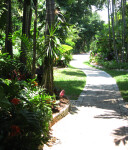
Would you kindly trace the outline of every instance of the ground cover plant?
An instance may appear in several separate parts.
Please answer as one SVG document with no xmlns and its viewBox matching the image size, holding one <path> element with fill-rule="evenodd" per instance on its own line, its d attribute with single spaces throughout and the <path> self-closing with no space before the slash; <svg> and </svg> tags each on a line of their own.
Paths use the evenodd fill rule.
<svg viewBox="0 0 128 150">
<path fill-rule="evenodd" d="M 47 104 L 47 99 L 52 99 L 51 97 L 47 95 L 43 89 L 39 89 L 36 82 L 34 81 L 20 81 L 0 78 L 0 113 L 1 118 L 0 119 L 0 150 L 4 150 L 12 148 L 12 150 L 17 149 L 21 150 L 26 149 L 24 150 L 30 149 L 34 150 L 38 149 L 38 146 L 43 144 L 47 141 L 49 133 L 49 122 L 52 116 L 51 106 L 48 102 Z"/>
<path fill-rule="evenodd" d="M 117 70 L 111 69 L 113 70 L 109 69 L 107 69 L 99 68 L 101 69 L 109 74 L 115 79 L 120 91 L 122 96 L 124 100 L 128 102 L 128 71 L 123 71 Z M 85 62 L 85 64 L 90 66 L 93 67 L 95 67 L 88 62 Z"/>
<path fill-rule="evenodd" d="M 65 91 L 65 95 L 71 100 L 77 100 L 84 87 L 86 83 L 86 76 L 83 72 L 78 69 L 74 68 L 70 66 L 67 68 L 62 68 L 58 69 L 60 68 L 54 70 L 54 81 L 55 87 L 59 88 L 60 89 L 64 89 Z"/>
<path fill-rule="evenodd" d="M 109 56 L 106 56 L 106 54 L 99 52 L 101 53 L 96 52 L 98 53 L 91 52 L 90 55 L 90 62 L 98 65 L 102 66 L 107 69 L 128 69 L 128 62 L 124 62 L 120 61 L 118 62 L 115 60 L 114 59 L 110 60 L 109 60 L 112 54 L 113 55 L 112 53 L 111 55 L 109 54 Z"/>
<path fill-rule="evenodd" d="M 39 87 L 37 82 L 33 79 L 29 78 L 27 70 L 24 70 L 24 72 L 21 72 L 20 69 L 22 66 L 22 64 L 15 60 L 11 59 L 8 55 L 4 54 L 3 56 L 1 53 L 0 58 L 0 117 L 0 150 L 8 150 L 11 146 L 11 150 L 29 150 L 29 149 L 33 150 L 37 150 L 39 146 L 39 145 L 43 145 L 48 140 L 49 132 L 49 121 L 51 120 L 52 116 L 52 107 L 55 101 L 55 100 L 54 96 L 51 96 L 46 93 L 44 88 Z"/>
</svg>

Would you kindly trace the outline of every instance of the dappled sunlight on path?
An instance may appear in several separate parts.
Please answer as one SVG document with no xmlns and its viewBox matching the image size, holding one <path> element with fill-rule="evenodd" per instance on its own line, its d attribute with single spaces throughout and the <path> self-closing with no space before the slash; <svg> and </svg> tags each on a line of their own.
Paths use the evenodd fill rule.
<svg viewBox="0 0 128 150">
<path fill-rule="evenodd" d="M 77 101 L 71 101 L 72 105 L 70 114 L 64 118 L 52 127 L 53 131 L 53 135 L 58 139 L 55 144 L 51 148 L 46 146 L 43 150 L 69 150 L 71 149 L 76 150 L 80 149 L 81 150 L 95 150 L 93 149 L 102 150 L 128 150 L 128 127 L 127 116 L 128 112 L 123 106 L 124 103 L 117 86 L 115 80 L 109 75 L 105 72 L 82 64 L 89 59 L 89 55 L 82 54 L 80 55 L 74 55 L 73 59 L 71 62 L 71 66 L 81 69 L 87 76 L 87 80 L 86 85 L 82 92 Z"/>
</svg>

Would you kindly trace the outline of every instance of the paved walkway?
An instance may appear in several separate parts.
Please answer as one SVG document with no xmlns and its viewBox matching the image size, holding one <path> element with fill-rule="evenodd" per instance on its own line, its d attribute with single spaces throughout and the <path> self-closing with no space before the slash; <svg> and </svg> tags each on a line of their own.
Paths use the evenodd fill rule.
<svg viewBox="0 0 128 150">
<path fill-rule="evenodd" d="M 112 77 L 103 71 L 97 70 L 99 69 L 92 68 L 83 64 L 84 61 L 88 60 L 89 56 L 84 54 L 79 55 L 74 55 L 72 62 L 71 60 L 71 65 L 80 69 L 87 75 L 87 82 L 85 87 L 78 100 L 74 102 L 72 100 L 72 111 L 67 116 L 57 123 L 52 127 L 53 131 L 53 136 L 57 138 L 57 140 L 53 147 L 49 147 L 45 146 L 43 150 L 128 150 L 128 123 L 126 115 L 127 115 L 127 111 L 124 107 L 124 104 L 121 96 L 115 81 Z"/>
</svg>

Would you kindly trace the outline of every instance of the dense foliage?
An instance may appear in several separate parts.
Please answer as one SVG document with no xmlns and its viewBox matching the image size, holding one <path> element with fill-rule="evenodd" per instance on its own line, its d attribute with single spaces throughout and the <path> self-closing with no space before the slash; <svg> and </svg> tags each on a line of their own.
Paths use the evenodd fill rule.
<svg viewBox="0 0 128 150">
<path fill-rule="evenodd" d="M 36 85 L 29 82 L 21 81 L 17 81 L 5 79 L 6 80 L 0 79 L 0 96 L 1 94 L 0 101 L 1 101 L 0 106 L 0 113 L 1 117 L 0 122 L 0 132 L 1 136 L 0 141 L 0 149 L 3 150 L 10 149 L 10 146 L 12 150 L 15 149 L 23 150 L 32 149 L 34 150 L 38 149 L 38 146 L 43 144 L 47 141 L 49 130 L 49 122 L 51 118 L 51 110 L 50 105 L 46 103 L 46 99 L 52 98 L 48 96 L 47 96 L 44 91 L 36 88 L 35 86 Z"/>
<path fill-rule="evenodd" d="M 19 70 L 19 67 L 21 64 L 15 61 L 8 57 L 7 56 L 4 60 L 5 55 L 1 55 L 0 62 L 1 71 L 2 71 L 0 75 L 0 117 L 1 115 L 0 122 L 0 149 L 3 150 L 7 150 L 11 148 L 12 150 L 17 149 L 21 150 L 26 149 L 24 150 L 30 149 L 34 150 L 38 149 L 39 145 L 41 145 L 45 143 L 48 139 L 49 131 L 49 122 L 52 116 L 52 106 L 55 100 L 55 98 L 46 94 L 44 89 L 38 87 L 38 83 L 36 81 L 29 79 L 25 71 L 23 75 Z"/>
<path fill-rule="evenodd" d="M 0 115 L 2 116 L 0 122 L 1 126 L 0 131 L 0 149 L 17 149 L 31 149 L 36 150 L 41 143 L 45 143 L 47 140 L 49 129 L 49 122 L 51 118 L 51 109 L 55 102 L 54 94 L 53 73 L 53 66 L 57 66 L 66 67 L 69 62 L 72 58 L 72 53 L 84 52 L 90 50 L 90 45 L 96 34 L 103 29 L 103 23 L 100 19 L 97 13 L 92 13 L 92 5 L 96 6 L 99 10 L 106 0 L 100 0 L 96 1 L 92 0 L 67 0 L 63 1 L 57 0 L 17 0 L 1 0 L 0 3 Z M 41 85 L 41 87 L 36 85 Z"/>
<path fill-rule="evenodd" d="M 97 33 L 93 39 L 93 41 L 91 44 L 91 51 L 92 49 L 91 56 L 91 62 L 94 62 L 104 66 L 107 68 L 114 69 L 120 68 L 121 69 L 128 69 L 128 36 L 127 32 L 128 26 L 127 21 L 128 23 L 128 3 L 127 5 L 126 1 L 121 1 L 121 2 L 117 0 L 115 1 L 110 1 L 108 0 L 108 5 L 107 3 L 108 9 L 108 24 L 104 25 L 104 26 L 101 31 L 102 32 L 97 32 Z"/>
</svg>

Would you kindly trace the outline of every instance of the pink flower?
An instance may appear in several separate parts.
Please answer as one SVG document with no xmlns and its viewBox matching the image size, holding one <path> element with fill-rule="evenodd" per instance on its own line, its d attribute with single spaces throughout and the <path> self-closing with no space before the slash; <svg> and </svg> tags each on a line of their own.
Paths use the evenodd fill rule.
<svg viewBox="0 0 128 150">
<path fill-rule="evenodd" d="M 65 91 L 63 90 L 62 90 L 59 95 L 59 97 L 63 97 L 65 95 Z"/>
</svg>

